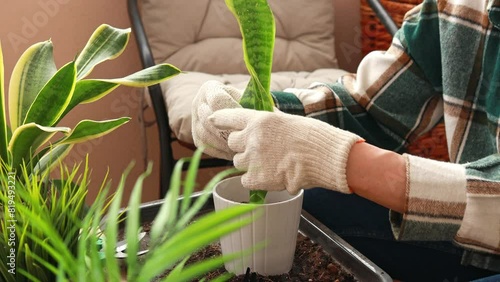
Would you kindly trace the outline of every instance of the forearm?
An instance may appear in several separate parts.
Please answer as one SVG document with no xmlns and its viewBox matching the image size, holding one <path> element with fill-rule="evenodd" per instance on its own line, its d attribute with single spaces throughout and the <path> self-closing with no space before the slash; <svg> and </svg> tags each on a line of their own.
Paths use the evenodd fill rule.
<svg viewBox="0 0 500 282">
<path fill-rule="evenodd" d="M 406 162 L 403 156 L 391 151 L 384 150 L 364 142 L 353 145 L 347 163 L 347 181 L 350 188 L 353 192 L 363 197 L 395 211 L 402 213 L 405 211 L 406 195 Z"/>
<path fill-rule="evenodd" d="M 466 205 L 466 178 L 465 169 L 462 165 L 432 160 L 409 155 L 402 155 L 381 149 L 367 143 L 358 143 L 353 146 L 347 162 L 347 182 L 353 192 L 365 198 L 391 209 L 390 217 L 395 237 L 401 240 L 451 240 L 455 237 L 460 226 Z"/>
</svg>

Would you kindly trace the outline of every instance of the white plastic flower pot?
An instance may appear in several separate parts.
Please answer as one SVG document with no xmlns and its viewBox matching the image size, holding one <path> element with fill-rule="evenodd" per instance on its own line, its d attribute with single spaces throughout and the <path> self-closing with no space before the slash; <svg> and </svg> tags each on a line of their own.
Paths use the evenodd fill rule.
<svg viewBox="0 0 500 282">
<path fill-rule="evenodd" d="M 220 241 L 223 255 L 255 249 L 255 247 L 263 244 L 264 247 L 258 248 L 250 254 L 241 255 L 238 259 L 225 263 L 226 270 L 237 275 L 244 274 L 247 268 L 262 275 L 278 275 L 289 272 L 292 268 L 303 200 L 303 190 L 296 195 L 290 195 L 287 191 L 269 192 L 266 197 L 266 203 L 250 215 L 256 219 L 250 224 L 235 232 L 224 237 Z M 249 200 L 249 190 L 244 188 L 241 183 L 241 176 L 226 179 L 217 184 L 213 193 L 215 210 L 221 210 L 236 205 L 246 204 Z"/>
</svg>

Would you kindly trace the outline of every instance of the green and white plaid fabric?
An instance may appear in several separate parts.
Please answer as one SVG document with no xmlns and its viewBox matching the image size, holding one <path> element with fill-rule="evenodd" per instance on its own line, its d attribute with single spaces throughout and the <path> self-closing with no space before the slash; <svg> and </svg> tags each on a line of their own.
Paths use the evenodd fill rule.
<svg viewBox="0 0 500 282">
<path fill-rule="evenodd" d="M 356 133 L 374 145 L 403 153 L 408 144 L 443 120 L 445 124 L 451 162 L 464 165 L 465 172 L 455 177 L 465 177 L 464 182 L 466 196 L 461 203 L 453 203 L 431 198 L 408 198 L 409 205 L 426 207 L 409 211 L 404 215 L 390 214 L 394 224 L 399 227 L 395 232 L 399 240 L 452 240 L 464 249 L 463 263 L 493 270 L 500 271 L 500 0 L 427 0 L 406 14 L 405 21 L 388 50 L 372 52 L 363 59 L 356 74 L 345 75 L 335 84 L 315 84 L 307 89 L 273 93 L 277 107 L 285 112 L 313 117 Z M 435 187 L 436 193 L 440 194 L 440 187 Z M 440 225 L 439 232 L 435 231 L 436 225 Z"/>
</svg>

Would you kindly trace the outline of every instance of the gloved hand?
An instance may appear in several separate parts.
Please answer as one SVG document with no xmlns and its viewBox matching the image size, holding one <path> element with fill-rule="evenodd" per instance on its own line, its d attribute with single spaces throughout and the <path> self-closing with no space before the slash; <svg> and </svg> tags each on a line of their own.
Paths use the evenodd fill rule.
<svg viewBox="0 0 500 282">
<path fill-rule="evenodd" d="M 279 111 L 275 112 L 258 111 L 246 109 L 224 109 L 215 112 L 207 119 L 219 130 L 227 130 L 231 132 L 228 139 L 228 147 L 236 153 L 233 160 L 236 168 L 246 171 L 242 177 L 242 185 L 248 189 L 269 190 L 287 190 L 294 195 L 301 189 L 316 187 L 321 187 L 345 193 L 352 193 L 347 184 L 346 167 L 350 149 L 356 142 L 364 140 L 352 133 L 332 126 L 316 119 L 287 114 Z"/>
<path fill-rule="evenodd" d="M 206 81 L 200 88 L 192 103 L 192 132 L 194 143 L 197 147 L 203 145 L 207 147 L 204 152 L 214 157 L 230 160 L 234 157 L 234 152 L 230 150 L 227 144 L 227 138 L 229 134 L 229 130 L 218 130 L 206 119 L 215 111 L 227 108 L 241 108 L 239 103 L 242 93 L 238 89 L 224 84 L 218 81 Z"/>
</svg>

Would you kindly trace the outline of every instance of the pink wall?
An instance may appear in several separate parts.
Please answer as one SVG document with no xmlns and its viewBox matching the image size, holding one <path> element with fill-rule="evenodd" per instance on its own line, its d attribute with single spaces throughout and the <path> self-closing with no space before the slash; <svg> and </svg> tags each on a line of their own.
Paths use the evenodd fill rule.
<svg viewBox="0 0 500 282">
<path fill-rule="evenodd" d="M 7 84 L 15 63 L 24 50 L 34 43 L 50 39 L 53 40 L 56 65 L 60 67 L 74 58 L 78 51 L 82 49 L 93 31 L 101 24 L 105 23 L 122 28 L 128 28 L 130 24 L 128 19 L 125 1 L 121 0 L 108 0 L 104 1 L 90 0 L 36 0 L 28 1 L 6 0 L 0 12 L 2 21 L 0 28 L 0 37 L 4 53 L 6 80 Z M 109 175 L 115 185 L 118 181 L 122 172 L 133 159 L 137 161 L 135 168 L 129 178 L 129 187 L 144 168 L 141 161 L 142 147 L 138 117 L 140 94 L 135 88 L 120 87 L 107 97 L 93 104 L 78 107 L 75 111 L 62 121 L 61 125 L 73 127 L 79 120 L 86 118 L 98 120 L 127 116 L 131 116 L 132 120 L 126 125 L 105 137 L 76 146 L 65 161 L 70 164 L 76 161 L 84 160 L 86 153 L 90 153 L 89 160 L 92 171 L 92 185 L 89 200 L 93 199 L 101 181 L 109 169 Z M 123 76 L 140 69 L 140 62 L 137 55 L 137 50 L 133 37 L 123 55 L 117 59 L 97 66 L 91 76 L 111 78 Z M 146 188 L 151 191 L 157 191 L 157 172 L 148 179 Z M 156 193 L 145 193 L 144 200 L 151 200 L 156 198 Z M 154 127 L 149 130 L 154 133 Z"/>
<path fill-rule="evenodd" d="M 361 59 L 361 38 L 360 15 L 360 1 L 340 0 L 333 0 L 336 9 L 335 22 L 335 32 L 337 57 L 339 61 L 340 67 L 346 69 L 347 71 L 354 72 Z"/>
<path fill-rule="evenodd" d="M 73 59 L 77 53 L 85 44 L 90 35 L 100 24 L 105 23 L 122 28 L 130 27 L 125 0 L 31 0 L 4 0 L 0 15 L 2 22 L 0 26 L 0 35 L 4 56 L 7 85 L 15 63 L 24 50 L 34 43 L 50 39 L 53 41 L 56 63 L 58 67 Z M 122 172 L 133 160 L 137 161 L 128 181 L 128 191 L 132 186 L 134 181 L 145 168 L 143 162 L 144 141 L 141 137 L 141 131 L 138 117 L 141 93 L 134 88 L 120 87 L 107 97 L 93 104 L 81 106 L 64 119 L 61 125 L 73 127 L 80 119 L 88 118 L 97 120 L 128 116 L 132 117 L 131 121 L 121 128 L 102 138 L 76 146 L 66 161 L 69 164 L 83 159 L 86 153 L 90 153 L 89 161 L 92 169 L 92 182 L 89 201 L 94 198 L 100 183 L 107 172 L 115 185 L 118 182 Z M 359 43 L 359 5 L 358 1 L 333 0 L 336 6 L 343 11 L 336 15 L 337 39 L 337 55 L 342 67 L 350 71 L 354 70 L 360 58 Z M 137 55 L 137 48 L 132 35 L 128 48 L 118 59 L 104 63 L 95 69 L 92 76 L 109 78 L 123 76 L 140 69 L 141 65 Z M 154 162 L 154 173 L 147 179 L 143 193 L 143 201 L 153 200 L 157 198 L 158 188 L 158 145 L 156 127 L 147 128 L 149 159 Z M 216 170 L 207 170 L 203 176 L 202 182 L 214 175 Z M 177 152 L 179 156 L 191 154 L 190 152 L 179 148 Z M 154 118 L 152 111 L 147 109 L 145 117 L 149 120 Z"/>
</svg>

